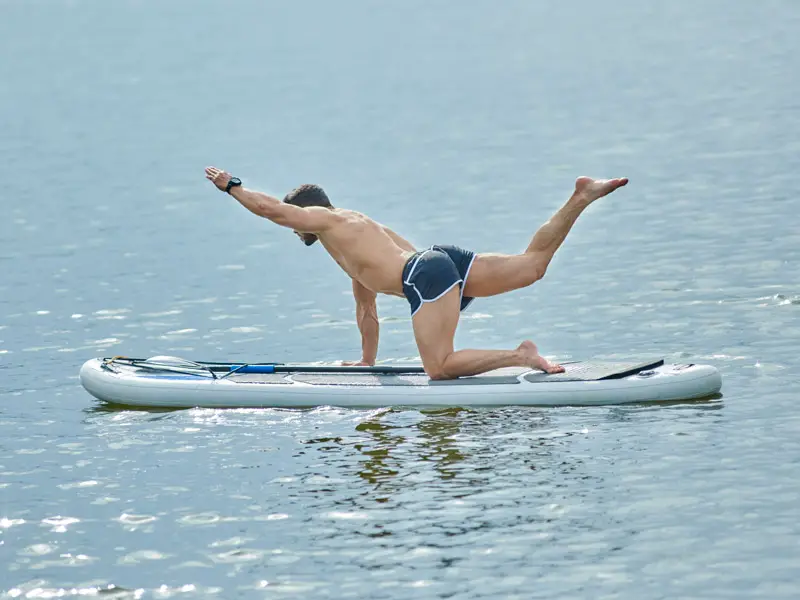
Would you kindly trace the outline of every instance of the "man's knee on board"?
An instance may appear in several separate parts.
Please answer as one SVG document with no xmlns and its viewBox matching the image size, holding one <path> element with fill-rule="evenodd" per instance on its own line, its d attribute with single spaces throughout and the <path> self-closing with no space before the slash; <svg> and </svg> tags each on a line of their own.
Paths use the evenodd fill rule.
<svg viewBox="0 0 800 600">
<path fill-rule="evenodd" d="M 452 379 L 453 377 L 446 372 L 444 360 L 438 361 L 429 360 L 427 361 L 423 360 L 423 368 L 431 380 L 443 380 Z"/>
</svg>

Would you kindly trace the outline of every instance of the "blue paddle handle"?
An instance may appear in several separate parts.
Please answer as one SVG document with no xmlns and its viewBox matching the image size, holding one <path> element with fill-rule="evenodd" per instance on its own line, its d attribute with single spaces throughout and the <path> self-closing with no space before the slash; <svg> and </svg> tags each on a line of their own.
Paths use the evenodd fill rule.
<svg viewBox="0 0 800 600">
<path fill-rule="evenodd" d="M 236 373 L 240 373 L 244 374 L 248 373 L 253 374 L 271 374 L 275 372 L 275 365 L 249 365 L 241 366 L 231 365 L 231 371 L 236 371 Z"/>
</svg>

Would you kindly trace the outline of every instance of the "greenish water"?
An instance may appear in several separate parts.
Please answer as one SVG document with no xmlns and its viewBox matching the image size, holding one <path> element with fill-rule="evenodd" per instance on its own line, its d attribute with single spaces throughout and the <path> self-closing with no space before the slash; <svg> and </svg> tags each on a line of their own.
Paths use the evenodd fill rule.
<svg viewBox="0 0 800 600">
<path fill-rule="evenodd" d="M 746 3 L 673 1 L 662 6 L 634 2 L 348 3 L 27 1 L 5 0 L 0 30 L 0 150 L 3 178 L 0 230 L 0 593 L 7 597 L 62 597 L 90 593 L 122 598 L 258 598 L 797 598 L 800 560 L 800 419 L 797 408 L 800 373 L 800 241 L 796 176 L 800 163 L 799 5 L 791 0 Z M 459 325 L 458 345 L 503 348 L 530 336 L 551 358 L 652 357 L 713 363 L 724 373 L 723 397 L 716 401 L 633 407 L 469 410 L 195 410 L 159 412 L 104 410 L 79 387 L 77 370 L 91 356 L 169 354 L 208 360 L 333 360 L 358 358 L 359 342 L 347 279 L 323 253 L 244 211 L 202 179 L 207 163 L 229 169 L 257 188 L 279 194 L 307 180 L 322 184 L 336 204 L 365 211 L 419 244 L 454 243 L 480 251 L 517 251 L 568 195 L 576 175 L 630 176 L 630 186 L 593 206 L 577 224 L 543 281 L 526 290 L 475 303 Z M 406 303 L 383 298 L 380 359 L 403 360 L 416 357 Z"/>
</svg>

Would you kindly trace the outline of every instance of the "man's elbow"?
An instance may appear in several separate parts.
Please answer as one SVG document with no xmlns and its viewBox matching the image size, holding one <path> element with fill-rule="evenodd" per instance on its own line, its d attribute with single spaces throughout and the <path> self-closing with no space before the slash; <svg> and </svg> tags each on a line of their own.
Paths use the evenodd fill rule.
<svg viewBox="0 0 800 600">
<path fill-rule="evenodd" d="M 279 206 L 277 207 L 272 203 L 264 201 L 260 201 L 257 205 L 257 214 L 278 224 L 284 225 L 279 221 L 285 220 L 285 215 L 282 214 Z"/>
<path fill-rule="evenodd" d="M 280 209 L 282 207 L 275 207 L 268 204 L 260 208 L 259 215 L 280 226 L 292 229 L 304 233 L 311 233 L 310 229 L 305 222 L 299 221 L 295 218 L 293 218 Z"/>
</svg>

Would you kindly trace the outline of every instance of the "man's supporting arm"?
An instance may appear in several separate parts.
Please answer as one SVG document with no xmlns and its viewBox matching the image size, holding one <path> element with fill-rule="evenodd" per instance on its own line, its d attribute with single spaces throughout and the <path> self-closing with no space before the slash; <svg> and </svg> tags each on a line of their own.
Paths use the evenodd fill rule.
<svg viewBox="0 0 800 600">
<path fill-rule="evenodd" d="M 356 303 L 356 317 L 358 326 L 362 339 L 362 362 L 371 366 L 376 362 L 379 339 L 379 322 L 377 317 L 376 294 L 362 285 L 357 280 L 353 279 L 353 292 Z"/>
</svg>

